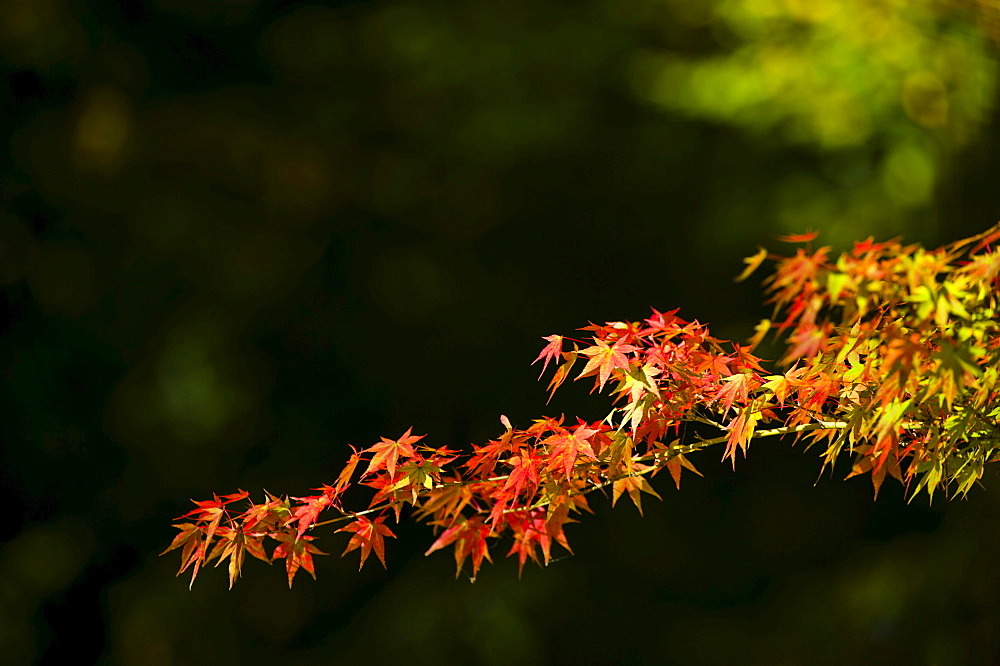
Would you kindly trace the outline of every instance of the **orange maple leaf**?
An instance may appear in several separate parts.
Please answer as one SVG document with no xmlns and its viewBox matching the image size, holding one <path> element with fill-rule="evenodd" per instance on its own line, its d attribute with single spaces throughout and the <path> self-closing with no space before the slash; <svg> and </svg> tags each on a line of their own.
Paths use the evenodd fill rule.
<svg viewBox="0 0 1000 666">
<path fill-rule="evenodd" d="M 371 521 L 367 516 L 357 516 L 353 522 L 336 531 L 341 532 L 351 532 L 352 536 L 342 556 L 356 549 L 361 549 L 359 571 L 363 566 L 366 560 L 373 550 L 385 568 L 384 545 L 384 537 L 395 538 L 395 534 L 384 523 L 385 518 L 380 516 Z"/>
<path fill-rule="evenodd" d="M 375 454 L 371 460 L 363 476 L 369 475 L 384 467 L 389 473 L 390 477 L 394 477 L 398 456 L 413 457 L 415 453 L 411 445 L 425 437 L 425 435 L 415 436 L 411 435 L 412 426 L 397 440 L 392 440 L 382 437 L 380 442 L 368 448 L 364 452 L 371 452 Z"/>
<path fill-rule="evenodd" d="M 599 390 L 602 390 L 611 373 L 615 369 L 627 370 L 629 366 L 629 359 L 627 353 L 637 351 L 637 347 L 624 343 L 620 340 L 616 341 L 611 345 L 602 340 L 597 339 L 597 345 L 586 348 L 579 352 L 590 357 L 586 366 L 576 379 L 579 379 L 597 373 Z"/>
<path fill-rule="evenodd" d="M 309 542 L 314 538 L 310 536 L 304 536 L 300 538 L 293 534 L 285 532 L 270 535 L 275 539 L 281 542 L 273 552 L 272 559 L 285 558 L 289 588 L 292 587 L 294 576 L 300 568 L 305 569 L 315 580 L 315 572 L 312 554 L 325 554 Z"/>
<path fill-rule="evenodd" d="M 456 577 L 460 574 L 464 561 L 471 555 L 473 572 L 471 578 L 474 581 L 484 558 L 488 561 L 492 562 L 486 542 L 486 537 L 490 535 L 492 531 L 490 527 L 484 524 L 479 517 L 472 517 L 445 530 L 424 555 L 428 555 L 450 544 L 455 543 Z"/>
<path fill-rule="evenodd" d="M 543 367 L 539 375 L 540 379 L 544 374 L 550 361 L 557 359 L 562 355 L 562 346 L 563 336 L 555 335 L 543 337 L 543 339 L 549 341 L 538 356 L 532 363 L 532 366 L 540 360 L 544 360 Z"/>
</svg>

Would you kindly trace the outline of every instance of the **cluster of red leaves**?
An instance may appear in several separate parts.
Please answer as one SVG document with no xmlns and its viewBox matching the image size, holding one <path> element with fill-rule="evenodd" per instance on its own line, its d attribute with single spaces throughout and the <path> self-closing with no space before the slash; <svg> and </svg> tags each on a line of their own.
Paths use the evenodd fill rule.
<svg viewBox="0 0 1000 666">
<path fill-rule="evenodd" d="M 866 241 L 831 263 L 828 248 L 810 250 L 811 234 L 784 240 L 807 244 L 792 257 L 778 257 L 777 271 L 768 281 L 780 332 L 788 332 L 787 371 L 768 375 L 752 349 L 772 325 L 765 320 L 750 346 L 717 340 L 703 324 L 654 310 L 647 320 L 586 326 L 587 341 L 552 335 L 536 361 L 556 369 L 548 387 L 553 393 L 581 366 L 574 379 L 594 377 L 593 391 L 609 391 L 616 407 L 603 420 L 592 422 L 544 417 L 521 430 L 502 417 L 504 433 L 467 453 L 427 446 L 410 431 L 353 453 L 333 486 L 318 487 L 315 495 L 251 502 L 245 491 L 200 503 L 176 527 L 181 531 L 167 550 L 182 548 L 182 572 L 192 569 L 192 583 L 204 563 L 229 561 L 230 586 L 240 574 L 245 552 L 265 561 L 285 559 L 289 585 L 301 567 L 314 576 L 312 528 L 338 521 L 350 536 L 345 552 L 360 550 L 362 566 L 373 550 L 384 566 L 384 537 L 395 537 L 385 522 L 391 514 L 398 523 L 404 506 L 440 532 L 427 553 L 453 546 L 458 575 L 468 559 L 473 580 L 498 539 L 510 538 L 509 556 L 548 564 L 553 543 L 570 550 L 564 529 L 575 513 L 588 509 L 586 494 L 610 487 L 613 505 L 625 492 L 641 511 L 641 492 L 657 495 L 647 478 L 666 468 L 678 486 L 683 468 L 697 472 L 685 454 L 718 443 L 725 443 L 724 458 L 734 459 L 754 437 L 810 432 L 812 440 L 826 442 L 825 461 L 831 465 L 845 446 L 856 455 L 852 474 L 870 472 L 877 491 L 886 473 L 929 490 L 954 483 L 965 493 L 1000 450 L 998 387 L 1000 383 L 1000 339 L 996 317 L 1000 256 L 988 246 L 1000 237 L 997 230 L 930 253 L 918 247 Z M 682 444 L 679 426 L 691 422 L 709 424 L 725 434 Z M 352 511 L 341 505 L 344 492 L 354 484 L 373 490 L 367 509 Z M 748 276 L 768 255 L 763 251 L 748 259 Z M 278 542 L 268 556 L 266 540 Z M 781 424 L 764 432 L 759 424 Z M 336 515 L 320 522 L 325 511 Z"/>
<path fill-rule="evenodd" d="M 316 495 L 287 498 L 268 497 L 263 504 L 252 503 L 245 492 L 198 504 L 198 508 L 182 517 L 194 520 L 176 525 L 181 531 L 168 549 L 182 548 L 182 571 L 192 568 L 192 583 L 204 562 L 229 560 L 230 584 L 239 576 L 245 551 L 265 561 L 285 559 L 289 584 L 300 567 L 314 574 L 312 554 L 318 553 L 308 533 L 328 510 L 351 536 L 345 552 L 360 549 L 362 566 L 372 550 L 384 564 L 384 538 L 394 536 L 384 520 L 411 504 L 416 515 L 442 531 L 427 553 L 453 545 L 458 572 L 469 559 L 474 579 L 494 540 L 509 534 L 513 542 L 507 555 L 517 557 L 521 568 L 527 560 L 550 562 L 552 543 L 570 549 L 563 529 L 576 512 L 587 509 L 586 493 L 610 485 L 613 503 L 625 492 L 641 510 L 640 492 L 656 494 L 644 476 L 666 468 L 679 485 L 682 468 L 695 469 L 684 455 L 700 446 L 667 441 L 684 421 L 702 420 L 711 424 L 710 415 L 730 420 L 727 455 L 734 456 L 737 445 L 745 449 L 756 415 L 747 417 L 754 391 L 762 385 L 759 360 L 745 347 L 731 343 L 728 350 L 699 323 L 656 311 L 644 322 L 587 326 L 591 345 L 572 339 L 572 350 L 563 350 L 565 339 L 553 335 L 537 360 L 558 365 L 551 390 L 562 384 L 579 361 L 584 365 L 575 378 L 594 377 L 595 391 L 611 386 L 624 420 L 609 417 L 603 421 L 567 423 L 564 418 L 541 418 L 522 430 L 504 421 L 505 432 L 461 458 L 455 451 L 421 445 L 422 437 L 406 432 L 397 440 L 386 439 L 351 455 L 335 485 L 318 488 Z M 356 476 L 356 483 L 374 490 L 368 508 L 353 513 L 342 506 L 341 498 Z M 270 557 L 263 546 L 268 539 L 278 542 Z M 248 505 L 240 512 L 229 506 L 244 499 Z"/>
</svg>

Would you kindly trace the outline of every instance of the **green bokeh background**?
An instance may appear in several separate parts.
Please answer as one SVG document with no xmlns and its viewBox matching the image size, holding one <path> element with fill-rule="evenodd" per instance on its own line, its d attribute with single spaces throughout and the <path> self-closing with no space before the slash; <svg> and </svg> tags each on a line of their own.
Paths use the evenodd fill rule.
<svg viewBox="0 0 1000 666">
<path fill-rule="evenodd" d="M 173 536 L 168 523 L 194 499 L 241 488 L 299 495 L 335 477 L 350 449 L 414 428 L 435 443 L 459 448 L 497 435 L 501 413 L 522 427 L 542 413 L 602 418 L 608 406 L 579 384 L 549 404 L 530 364 L 545 336 L 599 321 L 641 318 L 652 306 L 711 323 L 716 336 L 745 339 L 765 311 L 758 284 L 731 282 L 757 244 L 780 249 L 776 235 L 813 228 L 837 248 L 871 235 L 938 244 L 976 233 L 1000 219 L 998 89 L 1000 10 L 992 0 L 678 0 L 291 2 L 260 0 L 35 0 L 0 4 L 0 56 L 7 81 L 0 118 L 9 156 L 0 173 L 0 360 L 0 490 L 7 517 L 0 526 L 0 650 L 4 663 L 214 664 L 438 663 L 992 664 L 1000 653 L 999 480 L 992 475 L 964 501 L 907 504 L 901 487 L 887 485 L 877 503 L 864 479 L 820 478 L 817 457 L 778 441 L 756 441 L 734 472 L 709 451 L 696 460 L 707 478 L 688 477 L 680 493 L 658 477 L 663 503 L 647 501 L 645 517 L 595 496 L 595 514 L 568 529 L 575 554 L 519 577 L 502 544 L 475 584 L 454 577 L 449 555 L 422 556 L 433 537 L 424 526 L 401 524 L 385 570 L 337 558 L 345 535 L 320 534 L 319 581 L 301 577 L 290 592 L 279 569 L 252 560 L 231 593 L 222 571 L 207 570 L 192 591 L 174 576 L 177 557 L 156 557 Z"/>
</svg>

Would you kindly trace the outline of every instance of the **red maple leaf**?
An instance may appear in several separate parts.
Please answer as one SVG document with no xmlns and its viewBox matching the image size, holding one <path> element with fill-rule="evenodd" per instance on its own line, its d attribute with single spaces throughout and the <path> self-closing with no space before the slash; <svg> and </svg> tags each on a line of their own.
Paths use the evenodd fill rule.
<svg viewBox="0 0 1000 666">
<path fill-rule="evenodd" d="M 482 446 L 473 446 L 474 453 L 464 464 L 474 476 L 482 478 L 492 475 L 500 457 L 512 451 L 516 450 L 516 446 L 524 440 L 524 431 L 509 429 L 499 439 L 490 441 Z"/>
<path fill-rule="evenodd" d="M 225 527 L 219 527 L 219 540 L 208 557 L 207 561 L 217 558 L 216 567 L 228 558 L 229 588 L 233 588 L 236 578 L 240 576 L 246 552 L 270 564 L 270 560 L 263 549 L 262 540 L 265 534 L 250 532 L 244 528 L 236 529 Z"/>
<path fill-rule="evenodd" d="M 564 353 L 565 362 L 558 367 L 548 385 L 549 397 L 547 403 L 549 402 L 557 389 L 564 383 L 576 361 L 579 353 L 575 348 L 574 351 Z"/>
<path fill-rule="evenodd" d="M 809 231 L 801 234 L 796 234 L 780 236 L 779 235 L 778 240 L 789 243 L 800 243 L 809 242 L 818 237 L 819 233 L 818 231 Z"/>
<path fill-rule="evenodd" d="M 532 449 L 522 448 L 517 456 L 510 457 L 507 462 L 512 468 L 502 489 L 493 493 L 492 499 L 493 505 L 487 521 L 493 525 L 499 525 L 509 505 L 523 495 L 529 498 L 533 497 L 540 483 L 539 470 L 544 462 L 542 456 Z"/>
<path fill-rule="evenodd" d="M 752 405 L 741 410 L 731 423 L 727 425 L 729 433 L 723 459 L 730 458 L 734 467 L 737 446 L 741 449 L 746 457 L 747 446 L 754 433 L 757 423 L 762 417 L 760 412 Z"/>
<path fill-rule="evenodd" d="M 461 516 L 462 510 L 471 503 L 474 497 L 474 491 L 473 486 L 463 483 L 459 477 L 449 477 L 443 486 L 429 491 L 426 500 L 419 508 L 422 515 L 429 516 L 437 516 L 445 522 L 453 522 Z"/>
<path fill-rule="evenodd" d="M 674 315 L 680 310 L 676 309 L 663 313 L 651 307 L 652 315 L 644 321 L 648 328 L 640 331 L 640 335 L 646 335 L 650 333 L 660 333 L 676 329 L 677 323 L 684 323 L 684 321 Z"/>
<path fill-rule="evenodd" d="M 350 484 L 350 480 L 361 458 L 361 452 L 358 451 L 351 445 L 352 453 L 347 463 L 340 473 L 336 485 L 338 489 L 346 488 Z"/>
<path fill-rule="evenodd" d="M 853 253 L 855 257 L 859 257 L 864 254 L 871 252 L 877 252 L 882 250 L 886 245 L 882 243 L 875 243 L 873 237 L 869 236 L 866 240 L 860 242 L 856 241 L 853 244 Z"/>
<path fill-rule="evenodd" d="M 269 527 L 277 525 L 282 525 L 292 516 L 287 498 L 281 499 L 268 494 L 269 502 L 262 504 L 251 504 L 238 518 L 246 530 L 255 528 L 259 525 Z"/>
<path fill-rule="evenodd" d="M 315 580 L 315 572 L 312 554 L 325 554 L 309 542 L 314 538 L 310 536 L 299 537 L 287 532 L 281 532 L 270 535 L 281 543 L 275 548 L 272 559 L 286 558 L 286 569 L 289 587 L 291 587 L 295 575 L 300 568 L 305 569 Z"/>
<path fill-rule="evenodd" d="M 505 484 L 503 490 L 508 491 L 515 496 L 525 493 L 532 496 L 539 483 L 538 469 L 542 462 L 541 458 L 535 451 L 521 448 L 520 455 L 509 458 L 507 462 L 512 467 Z"/>
<path fill-rule="evenodd" d="M 483 559 L 492 562 L 486 542 L 486 537 L 490 535 L 492 531 L 490 527 L 484 524 L 479 517 L 472 517 L 445 530 L 432 545 L 425 554 L 428 555 L 450 544 L 455 543 L 456 577 L 460 574 L 464 562 L 471 554 L 472 560 L 472 573 L 471 580 L 475 580 Z"/>
<path fill-rule="evenodd" d="M 724 386 L 718 392 L 715 401 L 724 400 L 722 412 L 724 416 L 731 408 L 734 401 L 738 400 L 742 404 L 746 402 L 748 398 L 748 375 L 744 373 L 739 373 L 723 379 Z"/>
<path fill-rule="evenodd" d="M 380 442 L 366 449 L 365 452 L 371 452 L 375 454 L 371 460 L 364 474 L 366 476 L 384 468 L 388 470 L 390 477 L 394 477 L 396 465 L 400 455 L 407 457 L 413 457 L 415 453 L 411 445 L 425 437 L 425 435 L 417 436 L 411 435 L 412 426 L 397 441 L 382 437 Z"/>
<path fill-rule="evenodd" d="M 172 542 L 160 555 L 164 554 L 182 546 L 181 565 L 177 573 L 178 576 L 182 573 L 191 565 L 199 550 L 204 545 L 203 534 L 203 528 L 193 523 L 183 523 L 174 525 L 181 532 L 175 536 Z M 193 585 L 194 577 L 192 577 L 191 585 Z M 197 567 L 194 574 L 197 575 Z"/>
<path fill-rule="evenodd" d="M 562 345 L 563 337 L 558 335 L 553 335 L 542 338 L 550 342 L 544 348 L 539 355 L 532 363 L 532 365 L 540 360 L 544 360 L 543 367 L 539 375 L 539 379 L 544 374 L 550 361 L 561 357 L 562 353 Z"/>
<path fill-rule="evenodd" d="M 338 532 L 348 532 L 353 534 L 342 555 L 357 549 L 361 548 L 360 571 L 369 555 L 373 550 L 385 568 L 384 545 L 384 537 L 395 538 L 395 534 L 384 523 L 384 515 L 371 520 L 366 516 L 357 516 L 354 521 L 339 529 Z"/>
<path fill-rule="evenodd" d="M 510 550 L 507 554 L 508 557 L 516 553 L 518 557 L 520 578 L 525 563 L 529 557 L 536 563 L 539 563 L 536 551 L 537 546 L 541 546 L 546 564 L 549 560 L 552 538 L 546 529 L 545 510 L 540 508 L 527 512 L 519 512 L 515 514 L 508 514 L 507 522 L 514 535 L 514 541 Z"/>
<path fill-rule="evenodd" d="M 197 542 L 193 552 L 187 545 L 183 552 L 189 555 L 184 561 L 178 575 L 188 568 L 192 567 L 191 587 L 199 572 L 201 565 L 205 562 L 208 556 L 208 548 L 222 520 L 227 514 L 225 506 L 230 503 L 245 499 L 250 495 L 242 490 L 233 494 L 221 496 L 213 496 L 213 500 L 195 501 L 197 508 L 181 516 L 180 518 L 194 516 L 197 523 L 207 523 L 207 525 L 199 525 L 199 529 L 204 535 L 204 539 Z"/>
<path fill-rule="evenodd" d="M 313 489 L 322 491 L 322 495 L 305 497 L 295 497 L 296 500 L 303 502 L 303 505 L 297 508 L 289 522 L 298 522 L 297 536 L 301 538 L 317 519 L 320 513 L 333 503 L 340 492 L 337 488 L 325 485 L 321 488 Z"/>
<path fill-rule="evenodd" d="M 572 432 L 562 429 L 542 442 L 550 447 L 548 469 L 558 469 L 562 468 L 568 481 L 579 456 L 591 460 L 595 460 L 596 456 L 591 444 L 588 440 L 599 431 L 588 428 L 585 424 L 581 424 Z"/>
</svg>

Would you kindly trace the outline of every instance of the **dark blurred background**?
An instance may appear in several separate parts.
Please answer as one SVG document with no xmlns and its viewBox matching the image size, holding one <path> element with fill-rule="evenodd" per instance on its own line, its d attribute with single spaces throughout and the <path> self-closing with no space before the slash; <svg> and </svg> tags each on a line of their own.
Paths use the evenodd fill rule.
<svg viewBox="0 0 1000 666">
<path fill-rule="evenodd" d="M 223 570 L 206 570 L 191 592 L 174 574 L 179 557 L 156 557 L 174 535 L 169 521 L 199 499 L 240 488 L 298 495 L 335 477 L 350 450 L 413 427 L 432 443 L 460 448 L 499 434 L 501 413 L 522 427 L 543 413 L 602 418 L 608 406 L 580 383 L 548 404 L 531 362 L 547 336 L 599 321 L 642 318 L 652 306 L 711 323 L 716 336 L 746 339 L 765 310 L 758 280 L 731 282 L 757 244 L 783 250 L 775 235 L 817 228 L 835 248 L 872 235 L 940 244 L 975 233 L 1000 220 L 998 90 L 999 11 L 994 0 L 677 0 L 298 2 L 267 0 L 15 0 L 0 4 L 0 55 L 6 81 L 0 120 L 8 157 L 0 173 L 0 365 L 0 493 L 7 517 L 0 528 L 0 652 L 3 663 L 108 664 L 544 663 L 991 664 L 1000 656 L 1000 481 L 993 475 L 964 501 L 907 502 L 901 486 L 887 484 L 876 503 L 868 480 L 842 481 L 846 466 L 817 482 L 818 456 L 778 441 L 758 441 L 734 472 L 710 450 L 696 460 L 707 478 L 656 479 L 663 503 L 648 498 L 645 517 L 595 496 L 595 513 L 568 530 L 576 554 L 519 577 L 502 544 L 475 584 L 454 579 L 450 554 L 421 555 L 433 538 L 425 526 L 401 524 L 386 570 L 337 557 L 347 538 L 321 532 L 317 583 L 302 575 L 289 592 L 282 569 L 251 560 L 231 593 Z"/>
</svg>

